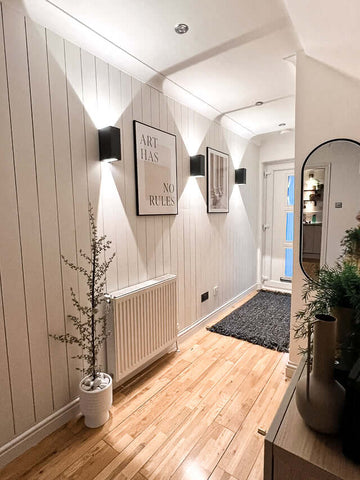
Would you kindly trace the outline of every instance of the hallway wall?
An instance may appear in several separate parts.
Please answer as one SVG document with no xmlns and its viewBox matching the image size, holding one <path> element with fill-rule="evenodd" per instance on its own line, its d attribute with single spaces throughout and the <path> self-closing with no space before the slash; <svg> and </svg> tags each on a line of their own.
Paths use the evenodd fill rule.
<svg viewBox="0 0 360 480">
<path fill-rule="evenodd" d="M 360 82 L 337 71 L 320 62 L 313 59 L 300 52 L 297 56 L 296 126 L 295 153 L 295 176 L 296 180 L 295 189 L 294 230 L 294 271 L 292 297 L 292 328 L 295 320 L 295 313 L 303 307 L 301 295 L 304 278 L 299 262 L 300 214 L 301 180 L 301 169 L 304 161 L 310 152 L 317 146 L 328 140 L 339 138 L 346 138 L 360 141 L 360 131 L 358 125 L 358 121 L 360 114 Z M 291 334 L 289 360 L 291 365 L 297 365 L 300 359 L 298 350 L 299 343 Z M 359 205 L 354 200 L 354 227 L 356 222 L 355 216 L 359 209 Z M 349 188 L 344 183 L 343 188 Z"/>
<path fill-rule="evenodd" d="M 0 34 L 0 369 L 2 376 L 0 392 L 1 446 L 68 404 L 77 394 L 79 374 L 75 369 L 80 363 L 71 357 L 77 352 L 74 346 L 61 344 L 49 338 L 48 333 L 72 332 L 65 315 L 73 312 L 69 289 L 71 285 L 84 302 L 86 289 L 81 279 L 61 262 L 61 254 L 72 261 L 82 263 L 77 251 L 89 248 L 88 201 L 94 206 L 100 232 L 107 234 L 116 255 L 107 278 L 108 292 L 167 273 L 177 273 L 179 329 L 183 331 L 231 299 L 255 286 L 258 230 L 259 156 L 258 147 L 196 113 L 29 20 L 11 8 L 1 4 Z M 135 185 L 132 122 L 133 118 L 177 135 L 179 215 L 175 216 L 137 217 L 135 207 Z M 206 179 L 189 178 L 189 155 L 206 152 L 206 145 L 231 154 L 229 178 L 230 209 L 228 214 L 206 214 Z M 101 164 L 98 159 L 97 128 L 113 124 L 121 128 L 122 160 L 113 164 Z M 234 185 L 234 170 L 240 166 L 247 168 L 247 185 Z M 209 290 L 209 301 L 200 303 L 200 294 Z M 214 285 L 219 287 L 218 296 L 212 294 Z"/>
</svg>

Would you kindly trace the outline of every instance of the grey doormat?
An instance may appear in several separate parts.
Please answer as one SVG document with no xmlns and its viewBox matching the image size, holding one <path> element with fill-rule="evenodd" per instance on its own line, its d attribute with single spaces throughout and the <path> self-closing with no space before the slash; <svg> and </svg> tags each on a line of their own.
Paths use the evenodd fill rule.
<svg viewBox="0 0 360 480">
<path fill-rule="evenodd" d="M 261 290 L 261 291 L 247 302 L 220 321 L 207 329 L 210 331 L 227 336 L 231 336 L 240 339 L 275 350 L 282 352 L 288 352 L 290 331 L 290 311 L 291 295 L 282 293 Z"/>
</svg>

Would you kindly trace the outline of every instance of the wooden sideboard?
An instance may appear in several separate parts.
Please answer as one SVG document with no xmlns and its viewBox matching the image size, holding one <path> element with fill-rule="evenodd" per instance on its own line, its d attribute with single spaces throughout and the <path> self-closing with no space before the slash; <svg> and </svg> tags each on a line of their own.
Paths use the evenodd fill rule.
<svg viewBox="0 0 360 480">
<path fill-rule="evenodd" d="M 265 438 L 264 480 L 360 480 L 360 467 L 345 457 L 342 453 L 340 439 L 337 437 L 318 434 L 306 426 L 297 410 L 294 393 L 298 380 L 304 373 L 304 361 L 302 361 L 295 373 L 281 404 Z"/>
</svg>

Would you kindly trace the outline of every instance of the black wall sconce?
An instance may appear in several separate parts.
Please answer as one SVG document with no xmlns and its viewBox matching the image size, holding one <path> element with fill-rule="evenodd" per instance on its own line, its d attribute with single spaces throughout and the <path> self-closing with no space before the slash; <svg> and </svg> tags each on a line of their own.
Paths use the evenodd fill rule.
<svg viewBox="0 0 360 480">
<path fill-rule="evenodd" d="M 235 184 L 246 184 L 246 168 L 240 168 L 235 170 Z"/>
<path fill-rule="evenodd" d="M 201 154 L 197 154 L 199 155 L 191 156 L 190 159 L 190 175 L 193 176 L 205 176 L 205 156 Z"/>
<path fill-rule="evenodd" d="M 98 130 L 99 140 L 99 152 L 100 160 L 109 162 L 116 161 L 121 159 L 120 136 L 120 129 L 113 126 L 109 126 Z"/>
</svg>

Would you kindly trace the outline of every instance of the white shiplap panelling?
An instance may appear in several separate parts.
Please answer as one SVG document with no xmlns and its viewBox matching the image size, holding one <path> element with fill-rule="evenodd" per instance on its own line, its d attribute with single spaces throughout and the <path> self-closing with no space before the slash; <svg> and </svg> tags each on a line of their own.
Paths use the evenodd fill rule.
<svg viewBox="0 0 360 480">
<path fill-rule="evenodd" d="M 117 254 L 107 277 L 107 289 L 113 291 L 167 273 L 177 274 L 179 329 L 184 330 L 232 298 L 256 283 L 256 252 L 258 196 L 258 149 L 234 134 L 133 78 L 30 21 L 6 6 L 1 6 L 0 41 L 0 214 L 1 233 L 0 244 L 1 277 L 0 302 L 0 365 L 3 381 L 0 396 L 2 425 L 0 443 L 4 444 L 68 403 L 77 393 L 79 374 L 74 368 L 82 364 L 72 356 L 77 353 L 76 346 L 66 346 L 48 338 L 49 333 L 73 331 L 65 315 L 74 312 L 69 292 L 71 285 L 84 301 L 86 292 L 83 279 L 63 264 L 60 254 L 75 262 L 82 261 L 77 250 L 89 248 L 88 200 L 93 204 L 100 234 L 104 231 L 113 242 L 112 249 Z M 175 134 L 177 138 L 177 157 L 179 212 L 178 216 L 136 217 L 133 136 L 133 119 Z M 206 152 L 206 145 L 229 153 L 247 168 L 248 185 L 233 188 L 234 167 L 230 157 L 229 214 L 206 214 L 206 178 L 189 178 L 189 155 Z M 111 165 L 98 162 L 97 128 L 113 123 L 121 128 L 122 160 Z M 200 294 L 209 290 L 209 301 L 200 304 Z M 219 286 L 218 295 L 213 295 L 213 286 Z"/>
<path fill-rule="evenodd" d="M 13 422 L 6 422 L 4 428 L 1 429 L 1 441 L 4 443 L 14 435 L 12 423 L 17 419 L 14 427 L 17 431 L 26 430 L 34 421 L 33 397 L 31 376 L 30 357 L 24 294 L 24 287 L 18 213 L 18 209 L 12 145 L 12 135 L 10 119 L 6 63 L 4 47 L 3 25 L 1 21 L 0 28 L 0 217 L 1 233 L 0 237 L 1 261 L 2 302 L 1 329 L 4 335 L 5 342 L 3 342 L 4 349 L 0 357 L 1 367 L 5 380 L 4 388 L 8 391 L 3 395 L 2 418 L 11 417 Z M 26 405 L 24 409 L 22 403 L 25 399 Z"/>
<path fill-rule="evenodd" d="M 40 225 L 45 291 L 45 301 L 48 331 L 64 331 L 64 315 L 63 294 L 60 255 L 58 213 L 54 159 L 50 102 L 45 31 L 31 22 L 27 21 L 26 26 L 28 47 L 30 88 L 31 92 L 33 125 L 34 131 L 34 144 L 35 152 L 39 201 Z M 54 408 L 59 409 L 67 403 L 69 398 L 69 379 L 66 346 L 60 343 L 50 342 L 50 363 Z"/>
</svg>

